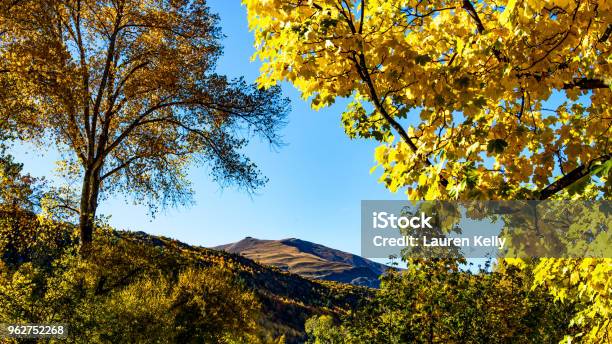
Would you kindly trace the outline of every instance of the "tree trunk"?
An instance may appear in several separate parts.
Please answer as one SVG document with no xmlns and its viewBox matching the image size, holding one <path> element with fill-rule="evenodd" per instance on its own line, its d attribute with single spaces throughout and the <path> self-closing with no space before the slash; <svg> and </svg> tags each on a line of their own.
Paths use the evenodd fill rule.
<svg viewBox="0 0 612 344">
<path fill-rule="evenodd" d="M 83 181 L 80 204 L 80 216 L 79 220 L 80 240 L 80 253 L 82 256 L 86 256 L 91 246 L 95 224 L 95 219 L 98 203 L 98 198 L 100 186 L 100 169 L 95 169 L 87 168 L 83 178 Z"/>
</svg>

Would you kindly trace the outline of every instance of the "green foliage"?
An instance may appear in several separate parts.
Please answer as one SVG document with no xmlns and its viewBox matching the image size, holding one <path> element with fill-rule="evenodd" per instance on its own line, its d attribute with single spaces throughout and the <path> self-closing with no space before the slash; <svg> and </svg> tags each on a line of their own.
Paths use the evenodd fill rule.
<svg viewBox="0 0 612 344">
<path fill-rule="evenodd" d="M 314 343 L 554 343 L 560 340 L 569 321 L 569 311 L 567 306 L 557 305 L 542 292 L 530 290 L 531 277 L 524 271 L 515 267 L 502 265 L 493 272 L 482 272 L 475 274 L 461 270 L 457 262 L 449 260 L 413 260 L 406 271 L 388 273 L 383 279 L 381 288 L 373 299 L 357 311 L 342 317 L 340 325 L 334 326 L 332 319 L 321 317 L 308 320 L 308 329 Z"/>
<path fill-rule="evenodd" d="M 173 240 L 149 236 L 143 233 L 118 232 L 99 224 L 96 234 L 100 239 L 91 248 L 88 257 L 78 257 L 78 230 L 64 212 L 70 203 L 60 197 L 61 190 L 48 189 L 36 179 L 22 173 L 22 166 L 6 155 L 0 159 L 0 323 L 23 323 L 58 322 L 70 324 L 70 341 L 93 343 L 113 342 L 117 337 L 132 342 L 177 342 L 236 343 L 292 343 L 304 341 L 304 321 L 314 314 L 340 312 L 351 307 L 367 294 L 367 290 L 331 282 L 319 283 L 263 266 L 243 257 L 204 248 L 188 246 Z"/>
<path fill-rule="evenodd" d="M 108 232 L 99 234 L 102 239 L 89 260 L 82 259 L 75 253 L 75 246 L 66 247 L 60 257 L 46 266 L 36 262 L 27 262 L 10 267 L 4 264 L 0 270 L 0 322 L 58 322 L 70 324 L 70 342 L 109 343 L 120 337 L 127 342 L 196 342 L 219 343 L 260 342 L 265 338 L 257 324 L 260 314 L 260 306 L 254 294 L 246 290 L 234 274 L 220 267 L 201 267 L 179 264 L 172 268 L 177 261 L 170 255 L 164 255 L 155 248 L 121 239 Z"/>
<path fill-rule="evenodd" d="M 58 253 L 58 245 L 69 240 L 68 233 L 64 224 L 45 221 L 37 218 L 34 212 L 40 210 L 40 201 L 44 196 L 44 184 L 39 180 L 27 174 L 22 173 L 23 166 L 15 161 L 10 155 L 3 155 L 0 148 L 0 257 L 6 264 L 13 265 L 23 261 L 26 255 L 32 260 L 43 262 L 53 255 Z M 36 244 L 36 242 L 45 242 L 44 247 Z"/>
<path fill-rule="evenodd" d="M 365 293 L 365 289 L 331 283 L 318 283 L 262 266 L 245 258 L 218 251 L 188 246 L 170 239 L 153 237 L 142 233 L 116 232 L 107 227 L 98 228 L 96 234 L 99 238 L 86 259 L 78 255 L 78 232 L 73 224 L 55 221 L 36 209 L 26 210 L 0 199 L 0 283 L 0 323 L 44 323 L 57 322 L 69 324 L 69 343 L 109 343 L 121 338 L 128 342 L 235 343 L 290 343 L 303 342 L 305 320 L 314 314 L 339 312 L 357 302 Z M 27 179 L 24 193 L 13 193 L 22 201 L 31 196 L 37 184 Z M 14 180 L 21 180 L 20 168 L 16 168 L 12 178 L 4 180 L 5 191 L 15 187 Z"/>
<path fill-rule="evenodd" d="M 575 310 L 570 324 L 573 334 L 567 334 L 567 343 L 572 341 L 590 343 L 612 343 L 612 324 L 610 320 L 612 316 L 612 264 L 610 259 L 602 259 L 587 258 L 583 259 L 544 259 L 534 268 L 535 278 L 534 288 L 543 288 L 552 294 L 557 302 L 568 304 L 574 304 Z"/>
<path fill-rule="evenodd" d="M 7 211 L 19 209 L 32 210 L 35 204 L 35 198 L 40 191 L 40 185 L 37 184 L 37 180 L 29 175 L 22 173 L 23 165 L 15 162 L 13 157 L 9 155 L 3 154 L 2 139 L 0 135 L 0 203 L 2 210 Z"/>
<path fill-rule="evenodd" d="M 306 331 L 309 336 L 309 340 L 308 343 L 315 344 L 338 344 L 343 343 L 343 339 L 342 334 L 335 325 L 333 317 L 329 315 L 323 315 L 311 318 L 306 321 L 305 326 Z"/>
</svg>

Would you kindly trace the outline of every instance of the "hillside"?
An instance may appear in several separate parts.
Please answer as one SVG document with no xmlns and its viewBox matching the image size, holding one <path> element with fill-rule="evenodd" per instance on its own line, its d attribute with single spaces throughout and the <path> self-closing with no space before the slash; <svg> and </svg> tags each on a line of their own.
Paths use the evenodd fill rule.
<svg viewBox="0 0 612 344">
<path fill-rule="evenodd" d="M 265 265 L 269 265 L 311 279 L 334 281 L 361 286 L 378 287 L 380 283 L 378 277 L 386 271 L 389 267 L 369 260 L 356 255 L 334 249 L 318 244 L 294 238 L 281 240 L 264 240 L 248 237 L 240 241 L 215 247 L 215 249 L 241 255 Z"/>
<path fill-rule="evenodd" d="M 179 241 L 164 237 L 153 236 L 142 232 L 116 232 L 119 237 L 138 243 L 144 243 L 148 246 L 163 248 L 190 260 L 194 259 L 191 264 L 207 266 L 221 266 L 235 274 L 245 284 L 247 289 L 254 291 L 262 305 L 263 314 L 267 314 L 266 326 L 270 328 L 278 335 L 285 335 L 288 343 L 297 343 L 304 341 L 304 321 L 315 314 L 332 313 L 343 313 L 349 309 L 356 308 L 361 300 L 370 292 L 364 289 L 331 282 L 315 281 L 302 277 L 297 274 L 261 264 L 241 255 L 214 249 L 188 245 Z"/>
<path fill-rule="evenodd" d="M 316 314 L 342 314 L 359 306 L 361 302 L 371 295 L 371 290 L 335 282 L 310 280 L 289 272 L 261 264 L 240 255 L 223 251 L 189 245 L 169 238 L 150 235 L 143 232 L 129 232 L 107 229 L 98 233 L 95 247 L 87 261 L 80 261 L 75 254 L 73 227 L 69 225 L 41 227 L 30 214 L 14 215 L 0 219 L 22 218 L 19 235 L 13 237 L 0 220 L 0 238 L 9 239 L 6 243 L 0 239 L 0 322 L 70 322 L 73 334 L 81 338 L 93 338 L 101 333 L 109 339 L 113 335 L 107 331 L 112 328 L 118 333 L 129 331 L 131 336 L 148 336 L 156 333 L 164 335 L 169 331 L 178 331 L 173 340 L 187 342 L 220 332 L 216 324 L 226 325 L 226 333 L 244 332 L 243 324 L 251 324 L 253 335 L 261 333 L 270 338 L 283 338 L 288 343 L 302 343 L 305 339 L 305 320 Z M 135 323 L 148 327 L 138 330 L 130 326 Z M 27 237 L 46 239 L 26 242 Z M 137 343 L 145 337 L 133 337 Z M 210 338 L 204 342 L 218 342 Z M 94 328 L 90 319 L 96 319 Z M 92 342 L 108 342 L 101 339 Z M 124 329 L 116 326 L 129 326 Z"/>
</svg>

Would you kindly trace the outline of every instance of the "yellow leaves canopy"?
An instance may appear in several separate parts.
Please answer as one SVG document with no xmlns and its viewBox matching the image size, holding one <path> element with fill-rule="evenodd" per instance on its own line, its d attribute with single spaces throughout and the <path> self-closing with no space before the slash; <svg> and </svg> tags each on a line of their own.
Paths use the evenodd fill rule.
<svg viewBox="0 0 612 344">
<path fill-rule="evenodd" d="M 356 100 L 342 117 L 346 130 L 351 137 L 373 138 L 386 144 L 389 135 L 398 138 L 388 149 L 400 151 L 399 142 L 407 143 L 409 150 L 398 154 L 376 155 L 376 160 L 384 168 L 382 180 L 392 189 L 405 188 L 410 198 L 473 198 L 496 199 L 527 196 L 547 198 L 563 189 L 553 184 L 557 178 L 581 166 L 589 166 L 609 159 L 610 115 L 610 38 L 612 17 L 609 4 L 604 1 L 531 1 L 511 0 L 504 4 L 488 1 L 348 1 L 326 0 L 315 1 L 245 0 L 250 26 L 255 35 L 257 51 L 255 57 L 263 61 L 259 84 L 268 87 L 286 79 L 294 84 L 315 109 L 331 104 L 338 97 L 352 97 Z M 417 183 L 423 174 L 431 176 L 428 184 Z"/>
<path fill-rule="evenodd" d="M 380 180 L 392 191 L 404 189 L 410 199 L 546 199 L 551 197 L 590 198 L 610 197 L 611 135 L 612 71 L 611 66 L 612 2 L 604 0 L 511 0 L 507 1 L 433 0 L 320 0 L 298 1 L 276 0 L 242 0 L 247 7 L 250 29 L 254 32 L 258 58 L 263 62 L 259 84 L 266 87 L 289 80 L 316 109 L 331 104 L 338 97 L 354 98 L 341 119 L 349 136 L 378 140 L 381 145 L 375 152 L 375 159 L 383 171 Z M 609 315 L 611 287 L 610 260 L 584 259 L 575 266 L 556 260 L 538 266 L 537 282 L 546 285 L 560 299 L 573 298 L 585 309 L 574 318 L 588 341 L 610 331 Z"/>
</svg>

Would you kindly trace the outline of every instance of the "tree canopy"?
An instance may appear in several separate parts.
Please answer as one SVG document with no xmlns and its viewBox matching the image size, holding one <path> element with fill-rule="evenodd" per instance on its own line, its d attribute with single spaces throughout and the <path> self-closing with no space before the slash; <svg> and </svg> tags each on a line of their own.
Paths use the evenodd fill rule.
<svg viewBox="0 0 612 344">
<path fill-rule="evenodd" d="M 472 198 L 491 199 L 531 198 L 546 199 L 574 184 L 600 163 L 609 159 L 611 80 L 610 58 L 611 6 L 608 1 L 424 1 L 420 0 L 366 1 L 323 0 L 319 1 L 246 0 L 250 25 L 256 36 L 257 55 L 263 62 L 259 84 L 269 87 L 283 80 L 291 81 L 316 108 L 330 105 L 338 97 L 351 97 L 353 101 L 342 118 L 348 136 L 376 139 L 382 144 L 376 151 L 376 159 L 383 172 L 381 179 L 391 190 L 405 189 L 410 199 Z"/>
<path fill-rule="evenodd" d="M 215 72 L 216 62 L 222 53 L 217 15 L 211 13 L 204 0 L 188 1 L 151 0 L 145 1 L 121 0 L 94 1 L 86 0 L 0 1 L 0 83 L 4 86 L 0 94 L 0 119 L 18 130 L 21 138 L 59 147 L 64 153 L 63 170 L 67 176 L 82 179 L 79 211 L 82 243 L 90 242 L 94 219 L 99 200 L 113 192 L 123 193 L 139 202 L 148 202 L 153 208 L 190 202 L 191 191 L 186 175 L 188 166 L 198 163 L 210 163 L 213 178 L 222 183 L 230 183 L 252 191 L 266 182 L 257 168 L 241 151 L 254 134 L 275 145 L 281 142 L 277 132 L 283 123 L 289 105 L 277 88 L 263 90 L 240 79 L 232 80 Z"/>
<path fill-rule="evenodd" d="M 510 0 L 506 1 L 434 0 L 296 0 L 242 0 L 247 7 L 250 29 L 254 32 L 258 58 L 263 62 L 259 83 L 269 88 L 283 81 L 290 81 L 316 109 L 331 105 L 338 98 L 351 98 L 351 102 L 341 117 L 348 137 L 372 139 L 380 143 L 375 152 L 376 168 L 382 169 L 380 180 L 393 192 L 403 190 L 411 200 L 461 199 L 607 199 L 611 193 L 612 156 L 610 146 L 611 131 L 612 71 L 610 64 L 612 23 L 612 3 L 604 0 Z M 612 280 L 610 259 L 550 259 L 512 262 L 523 268 L 535 268 L 534 288 L 544 287 L 559 300 L 569 300 L 577 308 L 570 326 L 580 329 L 565 339 L 579 338 L 588 342 L 608 341 L 612 328 L 610 323 Z M 403 288 L 396 283 L 389 288 Z"/>
<path fill-rule="evenodd" d="M 559 343 L 564 335 L 564 328 L 569 322 L 570 306 L 551 303 L 551 297 L 539 290 L 530 291 L 530 273 L 511 266 L 503 266 L 495 272 L 486 271 L 489 266 L 482 266 L 482 271 L 474 274 L 460 269 L 456 261 L 443 259 L 432 261 L 415 260 L 404 271 L 391 271 L 381 278 L 382 286 L 376 293 L 376 297 L 355 311 L 342 315 L 336 323 L 328 316 L 310 318 L 305 325 L 313 344 L 369 343 L 390 343 Z"/>
</svg>

